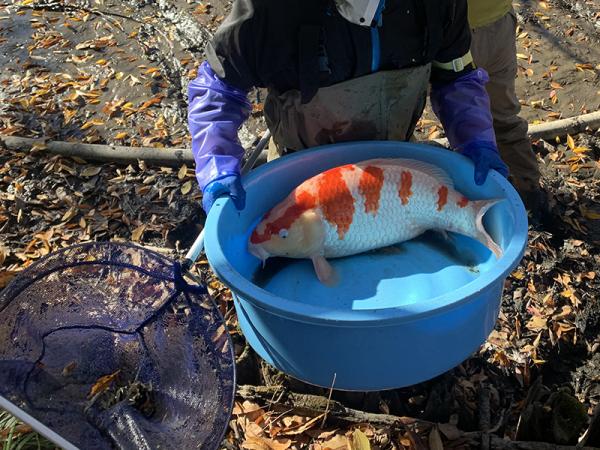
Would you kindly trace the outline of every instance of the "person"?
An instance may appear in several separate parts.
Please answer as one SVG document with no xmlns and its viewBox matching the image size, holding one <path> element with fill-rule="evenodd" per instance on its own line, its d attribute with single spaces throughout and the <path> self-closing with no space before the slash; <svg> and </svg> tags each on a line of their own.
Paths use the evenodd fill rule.
<svg viewBox="0 0 600 450">
<path fill-rule="evenodd" d="M 245 194 L 240 178 L 240 164 L 244 153 L 236 134 L 250 113 L 249 90 L 255 87 L 267 88 L 263 114 L 280 155 L 306 148 L 337 142 L 364 140 L 409 140 L 425 106 L 428 88 L 433 110 L 441 122 L 452 147 L 473 161 L 475 183 L 483 184 L 491 168 L 507 176 L 508 170 L 497 149 L 486 86 L 487 72 L 474 66 L 470 52 L 471 36 L 467 16 L 467 0 L 235 0 L 230 13 L 206 47 L 206 60 L 200 65 L 197 77 L 189 83 L 188 121 L 196 167 L 196 177 L 203 194 L 203 207 L 207 214 L 217 197 L 229 195 L 238 210 L 245 207 Z"/>
<path fill-rule="evenodd" d="M 520 195 L 527 209 L 529 209 L 533 219 L 537 221 L 542 220 L 542 215 L 547 214 L 548 202 L 547 195 L 540 185 L 540 169 L 528 135 L 528 122 L 519 116 L 521 108 L 515 90 L 515 79 L 517 75 L 516 36 L 517 19 L 510 0 L 468 0 L 468 17 L 472 32 L 471 50 L 475 64 L 485 70 L 489 76 L 489 82 L 485 85 L 490 99 L 494 130 L 500 154 L 510 169 L 510 180 Z"/>
</svg>

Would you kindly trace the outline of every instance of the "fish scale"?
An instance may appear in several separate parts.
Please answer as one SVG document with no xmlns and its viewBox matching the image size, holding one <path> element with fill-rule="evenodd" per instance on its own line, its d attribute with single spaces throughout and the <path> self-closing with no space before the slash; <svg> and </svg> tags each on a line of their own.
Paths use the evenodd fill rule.
<svg viewBox="0 0 600 450">
<path fill-rule="evenodd" d="M 377 210 L 373 212 L 366 212 L 365 207 L 366 199 L 359 189 L 360 179 L 363 174 L 364 166 L 356 165 L 354 170 L 345 170 L 342 175 L 354 200 L 355 209 L 349 229 L 340 240 L 337 223 L 325 220 L 326 231 L 324 249 L 324 257 L 342 257 L 390 245 L 414 238 L 428 229 L 440 229 L 452 231 L 475 231 L 472 208 L 461 208 L 456 204 L 462 196 L 448 186 L 448 194 L 447 203 L 438 212 L 439 188 L 443 185 L 429 175 L 402 167 L 387 167 L 383 169 L 384 180 L 379 199 Z M 408 199 L 407 204 L 403 205 L 399 193 L 402 172 L 409 172 L 412 178 L 411 189 L 412 193 Z"/>
<path fill-rule="evenodd" d="M 429 229 L 456 232 L 478 240 L 500 258 L 503 251 L 485 230 L 482 219 L 486 211 L 500 200 L 496 199 L 471 201 L 454 189 L 452 179 L 438 167 L 418 161 L 405 159 L 374 159 L 355 164 L 350 164 L 330 169 L 307 180 L 294 189 L 285 199 L 266 214 L 251 234 L 248 245 L 248 251 L 263 261 L 272 256 L 311 259 L 318 278 L 325 284 L 334 285 L 337 279 L 335 271 L 326 259 L 352 255 L 402 242 L 414 238 Z"/>
</svg>

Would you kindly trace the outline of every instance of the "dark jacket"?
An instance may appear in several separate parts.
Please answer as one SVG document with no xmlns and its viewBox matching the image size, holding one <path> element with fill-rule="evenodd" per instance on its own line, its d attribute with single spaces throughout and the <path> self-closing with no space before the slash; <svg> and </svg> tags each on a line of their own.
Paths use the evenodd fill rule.
<svg viewBox="0 0 600 450">
<path fill-rule="evenodd" d="M 283 92 L 292 89 L 301 90 L 303 101 L 309 101 L 320 86 L 327 86 L 380 70 L 388 70 L 420 65 L 434 61 L 447 62 L 465 55 L 469 51 L 471 37 L 467 19 L 467 0 L 387 0 L 380 27 L 364 27 L 350 23 L 337 12 L 332 0 L 236 0 L 230 14 L 219 28 L 206 50 L 208 62 L 218 76 L 228 83 L 241 89 L 261 87 Z M 473 68 L 468 66 L 461 74 L 434 68 L 432 72 L 432 81 L 450 81 Z"/>
</svg>

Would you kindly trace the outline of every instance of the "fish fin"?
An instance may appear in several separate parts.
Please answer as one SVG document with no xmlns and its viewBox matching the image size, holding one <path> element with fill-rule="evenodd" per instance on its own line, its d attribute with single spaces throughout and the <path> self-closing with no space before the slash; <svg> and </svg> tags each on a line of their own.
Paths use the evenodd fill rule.
<svg viewBox="0 0 600 450">
<path fill-rule="evenodd" d="M 497 259 L 501 258 L 503 254 L 503 250 L 501 248 L 491 237 L 484 228 L 483 222 L 483 218 L 486 212 L 493 206 L 504 199 L 490 199 L 488 200 L 477 200 L 473 202 L 473 206 L 476 215 L 475 218 L 476 227 L 478 234 L 476 237 L 479 242 L 486 246 L 489 250 L 493 252 Z"/>
<path fill-rule="evenodd" d="M 399 158 L 378 158 L 360 162 L 358 165 L 363 166 L 375 165 L 384 166 L 400 166 L 420 172 L 424 173 L 438 180 L 440 184 L 445 185 L 451 188 L 454 188 L 454 182 L 447 172 L 435 165 L 421 161 L 411 159 Z"/>
<path fill-rule="evenodd" d="M 339 279 L 338 275 L 335 270 L 323 255 L 316 255 L 311 258 L 317 276 L 320 281 L 325 285 L 330 287 L 338 283 Z"/>
</svg>

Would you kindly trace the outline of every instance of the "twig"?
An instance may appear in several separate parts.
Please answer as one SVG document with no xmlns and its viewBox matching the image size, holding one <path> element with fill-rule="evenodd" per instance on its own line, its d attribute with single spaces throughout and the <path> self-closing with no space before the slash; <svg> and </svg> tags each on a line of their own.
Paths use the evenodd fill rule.
<svg viewBox="0 0 600 450">
<path fill-rule="evenodd" d="M 269 417 L 269 419 L 262 428 L 262 431 L 265 431 L 270 424 L 273 423 L 292 411 L 293 413 L 293 408 L 290 408 L 290 409 L 282 411 L 281 413 L 274 417 Z"/>
<path fill-rule="evenodd" d="M 331 402 L 331 398 L 336 379 L 336 373 L 334 373 L 332 383 L 329 392 L 326 406 L 321 426 L 322 429 L 325 425 L 325 424 L 329 410 L 330 402 Z"/>
<path fill-rule="evenodd" d="M 500 417 L 498 421 L 494 427 L 493 427 L 487 432 L 491 433 L 489 434 L 497 432 L 503 424 L 504 423 L 505 415 L 507 410 L 505 409 L 503 409 L 500 414 Z"/>
<path fill-rule="evenodd" d="M 45 143 L 48 151 L 66 156 L 77 156 L 87 160 L 121 162 L 127 163 L 138 160 L 144 160 L 150 164 L 180 167 L 184 163 L 193 163 L 194 161 L 191 149 L 175 148 L 134 147 L 76 143 L 60 141 L 51 141 L 13 136 L 0 136 L 0 142 L 12 150 L 29 151 L 34 144 Z M 600 111 L 565 120 L 570 122 L 558 121 L 552 122 L 544 125 L 543 133 L 536 131 L 537 124 L 530 126 L 530 136 L 539 138 L 550 135 L 554 136 L 563 132 L 573 133 L 585 129 L 584 125 L 591 127 L 600 125 Z"/>
<path fill-rule="evenodd" d="M 564 136 L 568 134 L 576 134 L 584 131 L 588 128 L 593 129 L 600 127 L 600 110 L 594 112 L 573 117 L 539 124 L 530 124 L 528 128 L 528 134 L 531 139 L 540 139 L 551 140 L 558 136 Z M 444 146 L 448 146 L 448 141 L 445 137 L 440 139 L 434 139 L 435 142 Z"/>
<path fill-rule="evenodd" d="M 479 397 L 478 401 L 479 405 L 479 427 L 481 431 L 488 432 L 490 428 L 491 417 L 490 402 L 490 389 L 486 386 L 481 386 L 479 393 Z"/>
<path fill-rule="evenodd" d="M 594 413 L 590 421 L 590 423 L 580 442 L 583 445 L 600 446 L 600 403 L 596 405 Z"/>
<path fill-rule="evenodd" d="M 490 390 L 486 385 L 482 385 L 479 392 L 479 397 L 478 401 L 479 405 L 479 427 L 482 433 L 481 438 L 481 450 L 489 450 L 491 441 L 489 432 L 491 419 L 490 400 Z"/>
<path fill-rule="evenodd" d="M 180 167 L 183 163 L 193 163 L 194 161 L 191 149 L 170 149 L 146 147 L 134 147 L 78 143 L 58 141 L 48 141 L 36 139 L 0 135 L 0 144 L 4 145 L 10 150 L 30 151 L 35 144 L 45 145 L 45 151 L 66 156 L 75 156 L 90 161 L 106 161 L 128 163 L 139 160 L 143 160 L 148 164 L 152 164 L 176 167 Z"/>
<path fill-rule="evenodd" d="M 288 391 L 278 402 L 272 402 L 273 394 L 281 392 L 279 387 L 263 386 L 239 385 L 237 391 L 237 396 L 261 404 L 270 404 L 274 410 L 286 410 L 293 406 L 294 412 L 300 415 L 319 416 L 328 409 L 329 420 L 350 423 L 363 423 L 368 422 L 375 425 L 396 426 L 402 418 L 404 424 L 417 424 L 430 427 L 433 423 L 422 420 L 385 414 L 370 413 L 345 407 L 340 403 L 334 400 L 329 400 L 322 396 L 307 394 L 300 394 Z"/>
</svg>

